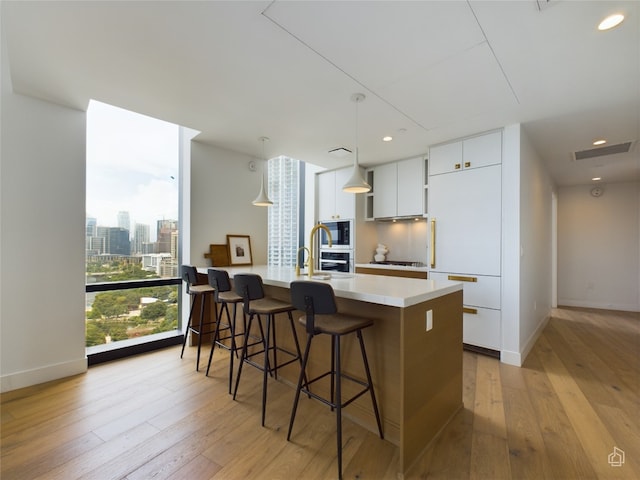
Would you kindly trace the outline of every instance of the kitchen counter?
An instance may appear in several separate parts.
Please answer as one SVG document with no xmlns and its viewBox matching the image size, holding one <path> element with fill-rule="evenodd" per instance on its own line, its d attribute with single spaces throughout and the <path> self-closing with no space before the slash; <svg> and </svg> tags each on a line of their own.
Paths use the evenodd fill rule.
<svg viewBox="0 0 640 480">
<path fill-rule="evenodd" d="M 385 440 L 399 446 L 399 479 L 409 474 L 414 463 L 453 417 L 462 407 L 462 284 L 457 282 L 393 277 L 365 274 L 333 273 L 332 278 L 323 281 L 333 285 L 339 312 L 374 319 L 373 326 L 363 331 L 375 390 L 382 419 Z M 306 275 L 297 277 L 293 268 L 258 266 L 239 266 L 235 267 L 218 267 L 228 271 L 232 278 L 239 273 L 256 273 L 262 277 L 267 295 L 290 302 L 290 282 L 297 279 L 307 279 Z M 343 415 L 373 432 L 378 432 L 369 397 L 365 395 L 357 399 L 343 411 Z M 353 376 L 363 378 L 362 362 L 357 354 L 357 339 L 347 335 L 342 341 L 342 364 L 344 370 Z M 317 341 L 310 354 L 307 375 L 314 376 L 326 371 L 331 355 L 330 341 Z M 299 365 L 291 364 L 279 371 L 278 380 L 295 386 L 299 373 Z M 277 330 L 277 344 L 291 350 L 295 348 L 284 327 Z M 296 322 L 299 339 L 307 338 L 304 326 Z M 328 386 L 319 382 L 318 394 L 328 394 Z M 200 273 L 206 273 L 207 267 L 198 269 Z M 237 400 L 243 402 L 241 391 Z"/>
<path fill-rule="evenodd" d="M 447 294 L 462 290 L 462 282 L 425 280 L 419 281 L 410 278 L 384 277 L 373 275 L 316 271 L 318 278 L 312 280 L 326 282 L 331 284 L 337 297 L 396 307 L 406 307 L 434 299 Z M 307 275 L 296 276 L 293 268 L 261 266 L 220 267 L 229 272 L 231 279 L 237 273 L 254 273 L 261 276 L 265 285 L 287 288 L 293 280 L 308 280 Z M 417 270 L 422 267 L 397 267 L 400 268 Z M 325 274 L 329 274 L 332 278 L 326 279 L 319 278 Z M 199 268 L 200 273 L 206 273 L 207 268 Z M 387 267 L 384 265 L 371 265 L 377 267 Z"/>
</svg>

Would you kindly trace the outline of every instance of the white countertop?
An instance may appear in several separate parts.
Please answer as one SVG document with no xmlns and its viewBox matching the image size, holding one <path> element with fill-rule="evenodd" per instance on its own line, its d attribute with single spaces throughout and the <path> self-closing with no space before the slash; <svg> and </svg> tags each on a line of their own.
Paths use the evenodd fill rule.
<svg viewBox="0 0 640 480">
<path fill-rule="evenodd" d="M 327 282 L 331 284 L 337 297 L 397 307 L 406 307 L 462 290 L 462 282 L 428 280 L 365 274 L 339 273 L 332 273 L 330 279 L 326 280 L 315 278 L 311 280 Z M 271 267 L 263 265 L 253 266 L 217 267 L 228 271 L 231 278 L 240 273 L 253 273 L 261 276 L 265 285 L 289 288 L 292 281 L 309 279 L 306 275 L 296 276 L 293 267 Z M 198 267 L 198 272 L 206 274 L 208 267 Z M 319 276 L 330 273 L 318 271 Z"/>
</svg>

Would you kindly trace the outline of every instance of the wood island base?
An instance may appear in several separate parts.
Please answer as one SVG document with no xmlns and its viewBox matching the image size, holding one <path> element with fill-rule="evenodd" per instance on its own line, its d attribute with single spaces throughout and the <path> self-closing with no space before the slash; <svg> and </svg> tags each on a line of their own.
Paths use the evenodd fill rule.
<svg viewBox="0 0 640 480">
<path fill-rule="evenodd" d="M 407 307 L 396 307 L 337 297 L 339 312 L 375 318 L 374 326 L 363 331 L 373 381 L 383 423 L 384 438 L 400 447 L 399 478 L 403 478 L 421 454 L 462 406 L 462 290 Z M 377 434 L 377 429 L 369 395 L 365 395 L 346 408 L 343 415 Z M 310 356 L 308 374 L 312 376 L 326 371 L 330 357 L 330 341 L 322 336 L 315 340 Z M 344 370 L 355 377 L 365 378 L 356 338 L 344 338 L 342 350 Z M 279 377 L 295 386 L 299 369 L 295 364 L 284 368 Z M 289 301 L 289 289 L 266 285 L 268 295 Z M 301 343 L 303 347 L 307 335 L 297 319 L 303 312 L 297 312 L 296 323 Z M 293 349 L 293 344 L 283 331 L 282 338 L 278 334 L 278 344 Z M 427 313 L 432 312 L 432 328 L 427 332 Z M 329 390 L 328 384 L 316 387 L 326 395 Z M 345 381 L 345 397 L 351 393 Z"/>
</svg>

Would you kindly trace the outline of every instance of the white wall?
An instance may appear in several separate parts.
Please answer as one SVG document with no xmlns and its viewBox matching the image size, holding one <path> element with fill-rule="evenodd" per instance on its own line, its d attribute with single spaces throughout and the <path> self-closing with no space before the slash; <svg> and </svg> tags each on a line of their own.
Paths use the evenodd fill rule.
<svg viewBox="0 0 640 480">
<path fill-rule="evenodd" d="M 87 368 L 84 333 L 85 313 L 84 241 L 85 233 L 85 153 L 86 113 L 11 93 L 7 54 L 2 48 L 1 152 L 0 159 L 0 243 L 0 390 L 6 391 L 82 372 Z"/>
<path fill-rule="evenodd" d="M 633 311 L 640 311 L 640 256 L 639 252 L 640 238 L 640 182 L 603 185 L 604 193 L 601 197 L 590 196 L 591 185 L 565 187 L 559 188 L 558 203 L 558 304 L 562 305 Z"/>
<path fill-rule="evenodd" d="M 520 367 L 545 325 L 550 313 L 552 294 L 552 280 L 553 184 L 540 158 L 533 149 L 525 132 L 518 123 L 507 127 L 503 131 L 502 200 L 503 205 L 502 268 L 502 338 L 501 361 Z"/>
<path fill-rule="evenodd" d="M 519 337 L 520 353 L 523 360 L 531 349 L 550 316 L 552 304 L 553 226 L 553 200 L 554 185 L 547 172 L 542 161 L 532 147 L 526 134 L 522 130 L 520 146 L 520 171 L 521 175 L 520 208 L 520 243 L 522 248 L 520 263 L 520 328 Z"/>
<path fill-rule="evenodd" d="M 258 168 L 254 173 L 248 169 L 248 161 L 257 159 L 247 155 L 226 150 L 194 141 L 191 145 L 191 202 L 190 258 L 183 258 L 183 262 L 199 266 L 210 266 L 209 260 L 204 258 L 204 254 L 209 252 L 209 244 L 226 244 L 226 234 L 250 235 L 253 264 L 267 264 L 267 207 L 252 206 L 252 202 L 259 193 L 262 170 Z"/>
<path fill-rule="evenodd" d="M 504 127 L 503 134 L 502 182 L 502 246 L 501 269 L 501 332 L 502 336 L 501 361 L 515 365 L 520 365 L 522 361 L 520 353 L 520 242 L 520 155 L 521 129 L 520 124 Z"/>
</svg>

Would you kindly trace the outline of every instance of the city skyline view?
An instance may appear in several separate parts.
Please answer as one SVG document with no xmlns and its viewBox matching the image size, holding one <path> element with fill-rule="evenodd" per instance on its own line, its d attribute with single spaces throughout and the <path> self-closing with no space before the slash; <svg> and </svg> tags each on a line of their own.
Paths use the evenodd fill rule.
<svg viewBox="0 0 640 480">
<path fill-rule="evenodd" d="M 87 180 L 86 217 L 94 218 L 99 226 L 119 226 L 118 212 L 129 212 L 130 218 L 129 230 L 133 232 L 136 223 L 150 226 L 150 241 L 155 241 L 157 220 L 178 220 L 178 126 L 173 124 L 125 110 L 92 100 L 89 105 L 87 117 Z"/>
</svg>

